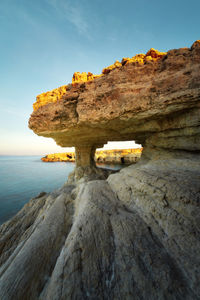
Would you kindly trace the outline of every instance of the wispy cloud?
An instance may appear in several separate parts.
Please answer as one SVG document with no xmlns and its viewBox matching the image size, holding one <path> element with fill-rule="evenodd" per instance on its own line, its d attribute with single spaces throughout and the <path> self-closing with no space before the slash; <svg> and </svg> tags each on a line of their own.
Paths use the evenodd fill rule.
<svg viewBox="0 0 200 300">
<path fill-rule="evenodd" d="M 83 35 L 89 39 L 91 39 L 91 37 L 89 33 L 89 26 L 88 21 L 81 6 L 74 2 L 75 1 L 67 0 L 46 0 L 47 3 L 56 10 L 57 14 L 63 19 L 65 19 L 72 24 L 76 28 L 79 33 Z"/>
<path fill-rule="evenodd" d="M 6 19 L 10 17 L 10 13 L 9 9 L 15 11 L 15 15 L 19 16 L 22 19 L 29 25 L 41 31 L 41 24 L 39 24 L 37 18 L 35 18 L 31 12 L 31 7 L 38 12 L 39 15 L 54 17 L 55 15 L 52 15 L 52 10 L 56 14 L 57 19 L 68 22 L 74 26 L 78 33 L 91 40 L 89 21 L 87 16 L 86 11 L 83 6 L 83 2 L 74 0 L 44 0 L 47 6 L 46 8 L 41 5 L 33 5 L 29 3 L 29 5 L 19 6 L 14 2 L 9 6 L 3 6 L 3 10 L 0 10 L 0 19 Z"/>
</svg>

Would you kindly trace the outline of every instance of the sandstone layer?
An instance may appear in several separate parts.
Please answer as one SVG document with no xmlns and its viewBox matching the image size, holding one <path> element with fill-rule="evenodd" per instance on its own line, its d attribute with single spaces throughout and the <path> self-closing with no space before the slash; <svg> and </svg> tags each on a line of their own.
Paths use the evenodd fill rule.
<svg viewBox="0 0 200 300">
<path fill-rule="evenodd" d="M 117 164 L 115 163 L 122 164 L 129 164 L 137 162 L 140 159 L 142 151 L 142 148 L 137 148 L 133 149 L 124 149 L 120 150 L 116 149 L 110 150 L 96 150 L 94 159 L 96 163 L 106 163 L 111 164 L 109 163 Z M 66 153 L 59 153 L 49 154 L 44 157 L 41 158 L 42 161 L 47 162 L 75 162 L 75 152 L 68 152 Z"/>
<path fill-rule="evenodd" d="M 8 300 L 17 299 L 31 300 L 90 299 L 130 299 L 175 300 L 180 299 L 195 300 L 200 299 L 200 139 L 200 41 L 196 41 L 191 47 L 168 51 L 164 56 L 153 49 L 145 57 L 137 56 L 137 61 L 122 63 L 104 72 L 102 76 L 83 82 L 75 82 L 59 100 L 42 105 L 32 113 L 29 124 L 36 134 L 54 138 L 59 145 L 76 147 L 76 172 L 61 189 L 49 194 L 43 194 L 32 200 L 12 219 L 0 227 L 0 298 Z M 96 170 L 94 157 L 96 148 L 110 140 L 134 140 L 144 146 L 140 162 L 111 175 L 102 169 L 100 175 Z"/>
</svg>

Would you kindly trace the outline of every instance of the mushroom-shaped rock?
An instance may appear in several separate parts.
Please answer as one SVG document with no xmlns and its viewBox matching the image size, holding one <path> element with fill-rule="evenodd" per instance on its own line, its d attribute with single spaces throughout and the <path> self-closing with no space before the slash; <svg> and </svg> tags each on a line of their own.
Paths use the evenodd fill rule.
<svg viewBox="0 0 200 300">
<path fill-rule="evenodd" d="M 106 180 L 95 180 L 84 182 L 85 178 L 73 184 L 68 182 L 61 188 L 49 194 L 42 193 L 25 205 L 23 209 L 13 218 L 0 227 L 0 299 L 12 300 L 105 299 L 115 300 L 128 299 L 188 299 L 200 299 L 200 230 L 200 48 L 200 42 L 196 41 L 190 49 L 186 48 L 172 50 L 163 55 L 151 49 L 147 54 L 124 60 L 121 65 L 112 66 L 109 71 L 97 78 L 76 76 L 76 82 L 38 96 L 29 123 L 30 128 L 37 134 L 53 138 L 60 146 L 76 146 L 76 162 L 75 179 L 79 179 L 86 174 L 94 179 L 99 176 L 94 163 L 94 150 L 111 140 L 135 140 L 144 146 L 142 157 L 139 163 L 123 169 Z"/>
<path fill-rule="evenodd" d="M 104 70 L 102 76 L 91 79 L 91 73 L 84 73 L 82 78 L 77 72 L 72 79 L 74 83 L 50 92 L 38 96 L 28 125 L 37 135 L 53 138 L 58 145 L 65 147 L 76 146 L 76 166 L 84 168 L 94 168 L 94 157 L 95 149 L 102 146 L 109 141 L 130 141 L 134 140 L 138 143 L 143 145 L 146 156 L 150 157 L 152 152 L 147 149 L 159 150 L 163 149 L 189 151 L 200 151 L 200 117 L 200 42 L 196 41 L 191 48 L 184 48 L 171 50 L 166 53 L 160 52 L 152 48 L 145 54 L 137 55 L 127 63 L 126 59 L 109 67 L 109 72 Z"/>
</svg>

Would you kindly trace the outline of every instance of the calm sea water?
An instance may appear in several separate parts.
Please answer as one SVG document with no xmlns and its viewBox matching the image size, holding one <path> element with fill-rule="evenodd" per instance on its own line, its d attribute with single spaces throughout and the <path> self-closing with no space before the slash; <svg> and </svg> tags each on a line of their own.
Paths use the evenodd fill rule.
<svg viewBox="0 0 200 300">
<path fill-rule="evenodd" d="M 0 224 L 4 222 L 17 213 L 24 205 L 27 202 L 33 197 L 37 196 L 41 191 L 49 192 L 53 190 L 62 186 L 67 180 L 68 175 L 74 168 L 74 163 L 67 163 L 63 162 L 57 163 L 46 163 L 42 162 L 40 156 L 0 156 Z"/>
<path fill-rule="evenodd" d="M 75 165 L 74 163 L 60 162 L 52 163 L 42 162 L 40 156 L 0 156 L 0 224 L 6 221 L 17 213 L 24 205 L 27 202 L 32 198 L 37 196 L 41 191 L 50 192 L 57 188 L 60 188 L 67 180 L 69 173 L 73 171 Z M 103 165 L 100 167 L 105 167 L 113 169 L 120 169 L 122 165 Z"/>
</svg>

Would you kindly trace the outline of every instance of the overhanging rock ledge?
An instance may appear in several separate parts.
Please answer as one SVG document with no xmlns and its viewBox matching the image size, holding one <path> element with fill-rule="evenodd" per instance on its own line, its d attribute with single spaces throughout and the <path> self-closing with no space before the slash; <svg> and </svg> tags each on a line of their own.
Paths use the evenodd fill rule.
<svg viewBox="0 0 200 300">
<path fill-rule="evenodd" d="M 75 146 L 77 153 L 77 165 L 85 167 L 93 165 L 95 149 L 102 146 L 109 141 L 130 141 L 134 140 L 138 143 L 143 145 L 146 155 L 151 155 L 151 151 L 146 150 L 150 148 L 159 150 L 164 149 L 190 151 L 200 151 L 199 132 L 199 120 L 200 106 L 199 102 L 200 92 L 200 42 L 196 41 L 191 48 L 184 48 L 171 50 L 166 53 L 162 53 L 152 49 L 145 55 L 138 55 L 128 61 L 123 58 L 122 63 L 115 64 L 103 70 L 103 74 L 98 77 L 76 75 L 73 83 L 38 96 L 28 125 L 36 134 L 54 139 L 58 145 L 65 147 Z"/>
</svg>

